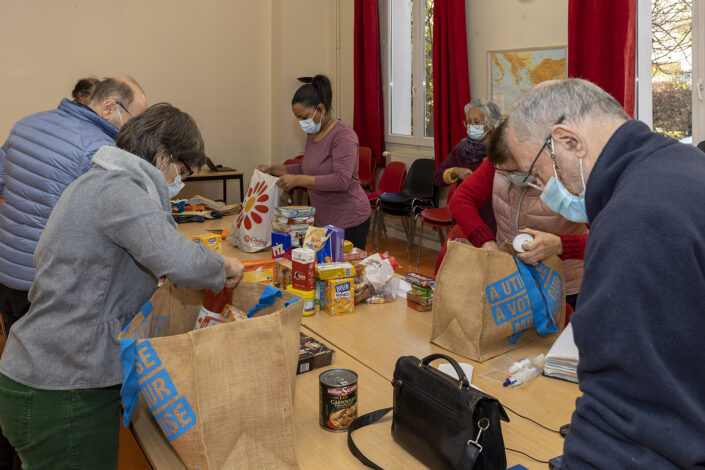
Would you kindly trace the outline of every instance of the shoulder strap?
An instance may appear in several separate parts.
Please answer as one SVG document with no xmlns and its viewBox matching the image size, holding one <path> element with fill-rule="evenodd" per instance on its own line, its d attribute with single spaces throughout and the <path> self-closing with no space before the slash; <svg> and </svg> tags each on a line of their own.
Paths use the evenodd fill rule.
<svg viewBox="0 0 705 470">
<path fill-rule="evenodd" d="M 394 408 L 389 407 L 371 412 L 356 418 L 350 425 L 348 429 L 348 434 L 347 441 L 348 447 L 351 452 L 360 462 L 369 467 L 378 470 L 384 470 L 367 458 L 356 446 L 352 438 L 352 432 L 357 429 L 364 427 L 377 421 L 386 415 L 386 414 Z"/>
<path fill-rule="evenodd" d="M 352 438 L 352 432 L 368 425 L 376 422 L 390 412 L 393 408 L 390 407 L 374 411 L 361 416 L 352 421 L 348 429 L 348 434 L 347 441 L 348 447 L 352 454 L 362 463 L 366 466 L 378 470 L 385 470 L 367 458 L 356 446 Z M 464 470 L 472 470 L 483 448 L 474 442 L 470 442 L 466 447 L 462 462 L 461 463 L 459 469 Z"/>
</svg>

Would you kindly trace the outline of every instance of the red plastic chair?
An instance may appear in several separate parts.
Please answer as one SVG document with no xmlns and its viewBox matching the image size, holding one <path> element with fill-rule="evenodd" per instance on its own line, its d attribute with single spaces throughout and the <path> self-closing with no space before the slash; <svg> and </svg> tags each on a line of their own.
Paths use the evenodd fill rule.
<svg viewBox="0 0 705 470">
<path fill-rule="evenodd" d="M 406 175 L 406 167 L 404 163 L 400 162 L 390 162 L 385 168 L 380 179 L 377 191 L 365 191 L 370 203 L 371 208 L 375 209 L 379 199 L 379 195 L 383 193 L 394 193 L 401 192 L 404 186 Z M 375 237 L 376 230 L 371 229 L 373 246 Z M 371 220 L 370 227 L 375 227 L 375 221 Z M 373 215 L 377 212 L 373 209 L 372 213 Z"/>
<path fill-rule="evenodd" d="M 304 156 L 302 155 L 300 155 L 292 159 L 287 159 L 284 163 L 284 165 L 287 165 L 300 163 Z"/>
<path fill-rule="evenodd" d="M 372 150 L 368 147 L 359 147 L 359 168 L 358 173 L 360 182 L 363 187 L 366 186 L 370 188 L 373 192 L 375 188 L 376 165 L 372 155 Z"/>
<path fill-rule="evenodd" d="M 430 225 L 437 230 L 440 242 L 444 244 L 444 238 L 442 230 L 446 228 L 451 228 L 453 224 L 453 219 L 451 211 L 448 207 L 448 203 L 450 202 L 457 187 L 457 183 L 450 186 L 445 206 L 438 208 L 431 208 L 423 210 L 418 214 L 416 215 L 416 219 L 421 218 L 421 230 L 418 241 L 417 266 L 420 260 L 420 255 L 422 244 L 424 224 Z"/>
</svg>

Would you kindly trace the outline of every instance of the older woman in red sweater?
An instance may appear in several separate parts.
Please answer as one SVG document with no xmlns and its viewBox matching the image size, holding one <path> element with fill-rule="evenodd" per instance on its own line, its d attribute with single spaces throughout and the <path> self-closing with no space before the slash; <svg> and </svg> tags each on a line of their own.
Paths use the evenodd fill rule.
<svg viewBox="0 0 705 470">
<path fill-rule="evenodd" d="M 558 255 L 564 262 L 567 302 L 574 307 L 582 278 L 584 253 L 588 230 L 585 224 L 568 221 L 548 208 L 540 199 L 541 192 L 529 178 L 529 185 L 521 185 L 524 175 L 517 172 L 518 167 L 514 159 L 503 144 L 502 134 L 504 127 L 504 121 L 498 127 L 490 142 L 488 158 L 459 187 L 448 206 L 464 235 L 474 246 L 497 251 L 500 245 L 513 239 L 520 232 L 529 233 L 535 239 L 523 245 L 525 252 L 517 254 L 518 258 L 528 264 L 535 264 L 552 254 Z M 491 200 L 497 226 L 496 233 L 489 229 L 480 216 L 478 209 Z"/>
</svg>

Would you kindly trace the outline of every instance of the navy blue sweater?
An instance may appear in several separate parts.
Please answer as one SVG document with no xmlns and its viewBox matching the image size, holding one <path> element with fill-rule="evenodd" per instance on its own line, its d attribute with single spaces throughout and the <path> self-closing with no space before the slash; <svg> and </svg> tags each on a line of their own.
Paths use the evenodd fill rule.
<svg viewBox="0 0 705 470">
<path fill-rule="evenodd" d="M 576 313 L 571 318 L 580 355 L 578 374 L 583 395 L 577 402 L 570 433 L 565 442 L 564 468 L 643 469 L 699 468 L 705 465 L 705 243 L 705 155 L 696 148 L 652 132 L 640 121 L 628 121 L 613 134 L 595 164 L 586 188 L 586 207 L 591 226 L 585 253 L 585 272 Z"/>
</svg>

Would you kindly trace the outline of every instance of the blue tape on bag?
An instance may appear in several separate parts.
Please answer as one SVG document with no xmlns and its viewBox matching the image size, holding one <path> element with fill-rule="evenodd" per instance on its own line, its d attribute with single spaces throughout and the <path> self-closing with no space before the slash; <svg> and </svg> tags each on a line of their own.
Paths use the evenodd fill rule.
<svg viewBox="0 0 705 470">
<path fill-rule="evenodd" d="M 280 290 L 271 285 L 267 285 L 261 295 L 257 304 L 249 310 L 246 315 L 249 319 L 252 315 L 261 309 L 273 305 L 277 297 L 281 298 L 282 294 Z"/>
<path fill-rule="evenodd" d="M 518 270 L 522 277 L 530 300 L 533 312 L 534 322 L 537 333 L 543 336 L 553 333 L 557 331 L 557 327 L 555 323 L 554 314 L 559 292 L 562 296 L 562 281 L 557 273 L 549 268 L 541 262 L 537 267 L 529 266 L 515 258 Z"/>
<path fill-rule="evenodd" d="M 139 389 L 137 373 L 135 365 L 136 345 L 137 338 L 120 338 L 120 358 L 122 366 L 123 378 L 123 382 L 120 393 L 122 399 L 124 404 L 123 421 L 124 427 L 129 427 L 131 416 L 137 406 Z"/>
</svg>

